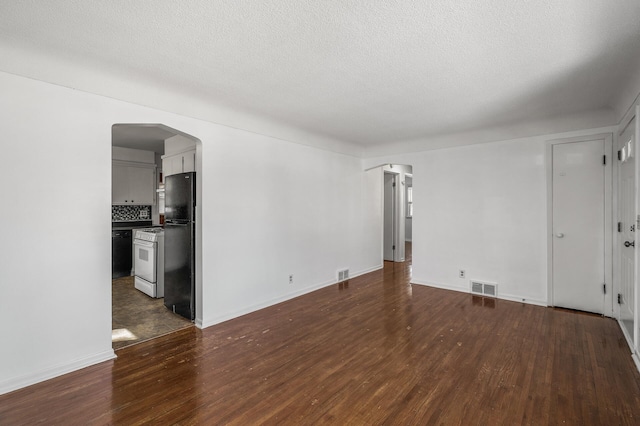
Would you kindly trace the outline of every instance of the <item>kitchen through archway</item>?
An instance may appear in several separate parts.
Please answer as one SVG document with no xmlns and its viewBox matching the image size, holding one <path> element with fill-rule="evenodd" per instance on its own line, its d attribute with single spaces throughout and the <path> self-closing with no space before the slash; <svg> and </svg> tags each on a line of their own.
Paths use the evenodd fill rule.
<svg viewBox="0 0 640 426">
<path fill-rule="evenodd" d="M 198 176 L 201 151 L 199 139 L 180 131 L 161 124 L 120 123 L 112 125 L 112 340 L 114 349 L 119 349 L 187 327 L 191 327 L 199 315 L 197 302 L 201 289 L 199 252 L 198 248 L 201 238 L 198 201 L 201 193 Z"/>
</svg>

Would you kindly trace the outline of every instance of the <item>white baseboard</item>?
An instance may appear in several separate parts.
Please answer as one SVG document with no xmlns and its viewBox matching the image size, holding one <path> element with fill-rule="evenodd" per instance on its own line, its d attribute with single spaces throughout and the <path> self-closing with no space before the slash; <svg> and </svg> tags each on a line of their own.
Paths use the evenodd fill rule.
<svg viewBox="0 0 640 426">
<path fill-rule="evenodd" d="M 196 317 L 194 323 L 196 327 L 200 329 L 204 328 L 202 319 Z"/>
<path fill-rule="evenodd" d="M 336 283 L 335 279 L 330 281 L 307 287 L 263 302 L 248 306 L 245 308 L 226 314 L 207 319 L 202 321 L 201 328 L 205 328 L 233 319 L 268 307 L 294 298 L 317 290 Z"/>
<path fill-rule="evenodd" d="M 72 362 L 50 367 L 32 374 L 28 374 L 23 376 L 11 378 L 0 382 L 0 395 L 7 393 L 47 380 L 96 364 L 116 358 L 115 352 L 111 349 L 97 354 L 76 360 Z"/>
<path fill-rule="evenodd" d="M 337 283 L 337 280 L 334 279 L 329 281 L 323 282 L 315 285 L 309 286 L 293 292 L 287 293 L 281 296 L 256 304 L 247 307 L 227 314 L 203 320 L 198 324 L 196 320 L 196 326 L 200 328 L 205 328 L 233 319 L 274 305 L 329 286 Z M 383 268 L 383 263 L 357 272 L 351 275 L 350 279 L 378 270 Z"/>
<path fill-rule="evenodd" d="M 535 305 L 545 307 L 549 306 L 548 305 L 546 301 L 545 301 L 534 299 L 529 299 L 525 297 L 517 296 L 506 294 L 499 294 L 498 297 L 500 299 L 517 302 Z"/>
<path fill-rule="evenodd" d="M 640 372 L 640 360 L 637 354 L 635 352 L 633 355 L 632 353 L 632 358 L 639 372 Z"/>
<path fill-rule="evenodd" d="M 411 283 L 421 285 L 442 289 L 449 290 L 471 294 L 470 289 L 471 288 L 439 283 L 429 282 L 417 280 L 411 280 Z M 517 302 L 540 306 L 547 307 L 547 302 L 545 301 L 534 299 L 529 299 L 525 297 L 511 295 L 509 294 L 498 294 L 497 300 L 498 299 Z"/>
<path fill-rule="evenodd" d="M 410 284 L 416 284 L 431 287 L 448 290 L 456 291 L 458 292 L 469 293 L 469 288 L 466 287 L 454 286 L 447 284 L 417 280 L 412 279 Z"/>
<path fill-rule="evenodd" d="M 351 279 L 376 271 L 384 268 L 384 264 L 380 264 L 360 271 L 350 276 L 350 280 Z"/>
<path fill-rule="evenodd" d="M 633 344 L 633 340 L 631 336 L 629 335 L 627 330 L 623 323 L 623 322 L 618 319 L 617 320 L 618 324 L 620 328 L 632 354 L 636 353 L 635 352 Z"/>
<path fill-rule="evenodd" d="M 640 373 L 640 360 L 636 351 L 633 344 L 633 339 L 628 333 L 626 328 L 622 322 L 618 318 L 617 320 L 618 324 L 629 347 L 630 352 L 635 365 Z"/>
</svg>

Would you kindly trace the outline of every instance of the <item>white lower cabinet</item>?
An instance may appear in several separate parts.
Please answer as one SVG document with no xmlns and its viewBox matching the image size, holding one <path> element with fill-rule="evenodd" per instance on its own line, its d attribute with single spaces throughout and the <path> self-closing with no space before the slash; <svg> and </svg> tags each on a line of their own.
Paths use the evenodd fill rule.
<svg viewBox="0 0 640 426">
<path fill-rule="evenodd" d="M 112 205 L 153 205 L 155 201 L 155 166 L 146 166 L 130 165 L 123 163 L 118 163 L 114 162 L 112 166 Z"/>
</svg>

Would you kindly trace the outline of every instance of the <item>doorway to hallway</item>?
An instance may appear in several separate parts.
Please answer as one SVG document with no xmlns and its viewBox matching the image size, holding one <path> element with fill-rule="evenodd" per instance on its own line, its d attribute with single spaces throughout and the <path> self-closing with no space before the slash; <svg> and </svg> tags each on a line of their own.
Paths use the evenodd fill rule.
<svg viewBox="0 0 640 426">
<path fill-rule="evenodd" d="M 386 164 L 382 166 L 383 176 L 383 225 L 382 252 L 384 261 L 401 262 L 406 261 L 406 242 L 412 242 L 413 190 L 413 167 L 409 165 Z"/>
<path fill-rule="evenodd" d="M 398 211 L 399 209 L 397 195 L 397 174 L 394 173 L 384 172 L 384 220 L 383 243 L 383 260 L 388 261 L 396 261 L 396 249 L 399 244 L 398 237 L 399 224 Z"/>
</svg>

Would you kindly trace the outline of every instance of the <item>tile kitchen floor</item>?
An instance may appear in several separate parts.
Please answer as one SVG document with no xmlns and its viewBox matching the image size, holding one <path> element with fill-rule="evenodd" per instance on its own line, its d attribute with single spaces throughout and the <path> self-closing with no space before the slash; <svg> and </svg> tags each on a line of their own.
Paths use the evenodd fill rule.
<svg viewBox="0 0 640 426">
<path fill-rule="evenodd" d="M 193 326 L 192 322 L 168 310 L 164 305 L 163 299 L 154 299 L 134 288 L 134 276 L 112 279 L 112 330 L 113 348 L 117 349 L 147 340 L 180 329 Z"/>
</svg>

